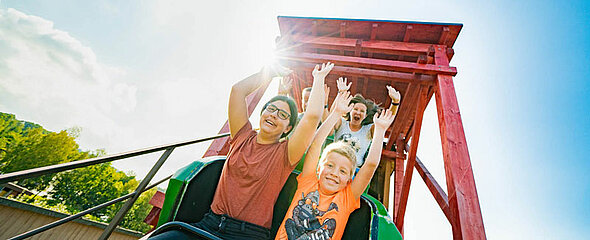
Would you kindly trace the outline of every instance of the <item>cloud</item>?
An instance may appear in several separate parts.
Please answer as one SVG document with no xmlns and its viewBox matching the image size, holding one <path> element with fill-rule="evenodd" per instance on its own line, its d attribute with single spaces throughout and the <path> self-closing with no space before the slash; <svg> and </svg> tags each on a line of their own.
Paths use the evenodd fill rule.
<svg viewBox="0 0 590 240">
<path fill-rule="evenodd" d="M 117 134 L 118 129 L 112 117 L 133 111 L 136 105 L 136 87 L 124 82 L 125 70 L 99 63 L 92 49 L 86 46 L 66 32 L 55 28 L 53 22 L 12 9 L 0 9 L 0 111 L 16 113 L 18 118 L 40 123 L 49 130 L 56 131 L 62 130 L 66 126 L 79 126 L 83 128 L 88 141 L 100 141 Z"/>
</svg>

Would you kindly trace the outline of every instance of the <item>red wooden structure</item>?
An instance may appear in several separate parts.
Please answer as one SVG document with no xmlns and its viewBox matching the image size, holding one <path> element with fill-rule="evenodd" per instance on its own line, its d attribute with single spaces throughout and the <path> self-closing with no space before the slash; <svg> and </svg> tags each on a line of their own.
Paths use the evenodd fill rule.
<svg viewBox="0 0 590 240">
<path fill-rule="evenodd" d="M 394 173 L 393 213 L 394 223 L 402 233 L 413 169 L 417 170 L 451 225 L 454 239 L 486 239 L 479 202 L 452 77 L 457 74 L 456 68 L 448 65 L 454 54 L 452 47 L 461 29 L 462 24 L 367 20 L 288 17 L 278 17 L 281 35 L 277 40 L 277 55 L 282 64 L 294 70 L 292 95 L 296 99 L 301 99 L 301 89 L 312 85 L 311 71 L 316 64 L 329 61 L 337 64 L 326 80 L 331 89 L 336 89 L 336 79 L 342 75 L 352 82 L 351 93 L 359 93 L 387 107 L 390 103 L 385 85 L 392 85 L 403 95 L 396 119 L 388 131 L 388 141 L 383 151 L 381 164 L 371 184 L 371 193 L 388 207 L 390 192 L 390 176 Z M 435 96 L 439 122 L 447 186 L 446 193 L 416 156 L 424 111 L 433 95 Z M 214 141 L 205 155 L 227 154 L 227 138 Z M 251 113 L 266 89 L 265 85 L 247 99 Z M 229 131 L 227 121 L 220 133 Z M 333 90 L 330 95 L 330 103 L 337 93 Z"/>
</svg>

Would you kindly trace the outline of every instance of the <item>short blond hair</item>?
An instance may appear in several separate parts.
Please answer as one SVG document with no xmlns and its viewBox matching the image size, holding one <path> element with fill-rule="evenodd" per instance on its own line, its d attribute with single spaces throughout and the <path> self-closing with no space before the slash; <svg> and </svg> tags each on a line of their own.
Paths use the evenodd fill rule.
<svg viewBox="0 0 590 240">
<path fill-rule="evenodd" d="M 356 154 L 354 149 L 347 143 L 343 141 L 338 141 L 330 144 L 324 149 L 320 158 L 320 165 L 322 165 L 326 160 L 326 158 L 328 154 L 333 152 L 341 155 L 345 157 L 350 160 L 351 166 L 351 178 L 356 168 Z"/>
</svg>

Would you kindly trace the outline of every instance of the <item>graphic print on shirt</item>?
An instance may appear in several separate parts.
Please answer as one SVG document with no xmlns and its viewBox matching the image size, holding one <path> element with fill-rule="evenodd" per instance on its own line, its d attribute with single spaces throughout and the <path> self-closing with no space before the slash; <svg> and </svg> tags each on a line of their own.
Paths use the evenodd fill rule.
<svg viewBox="0 0 590 240">
<path fill-rule="evenodd" d="M 345 133 L 337 140 L 341 140 L 344 142 L 348 144 L 357 152 L 359 151 L 361 147 L 361 143 L 360 139 L 354 136 L 353 136 L 349 133 Z"/>
<path fill-rule="evenodd" d="M 285 229 L 289 240 L 328 240 L 333 236 L 336 226 L 336 221 L 332 218 L 326 219 L 320 224 L 320 218 L 326 213 L 333 210 L 338 212 L 338 205 L 332 202 L 326 211 L 318 209 L 319 201 L 319 192 L 317 190 L 309 193 L 305 196 L 303 192 L 297 206 L 294 206 L 292 218 L 287 219 L 285 223 Z"/>
</svg>

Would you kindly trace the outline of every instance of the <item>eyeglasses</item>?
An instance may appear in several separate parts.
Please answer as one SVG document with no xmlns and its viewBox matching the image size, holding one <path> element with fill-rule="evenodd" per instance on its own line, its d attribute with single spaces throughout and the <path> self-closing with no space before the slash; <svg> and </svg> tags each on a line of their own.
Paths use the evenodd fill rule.
<svg viewBox="0 0 590 240">
<path fill-rule="evenodd" d="M 276 106 L 272 104 L 269 104 L 266 108 L 265 110 L 269 112 L 269 113 L 273 113 L 278 110 L 278 114 L 277 115 L 280 119 L 285 120 L 289 119 L 290 115 L 289 113 L 288 113 L 284 110 L 280 109 Z"/>
</svg>

